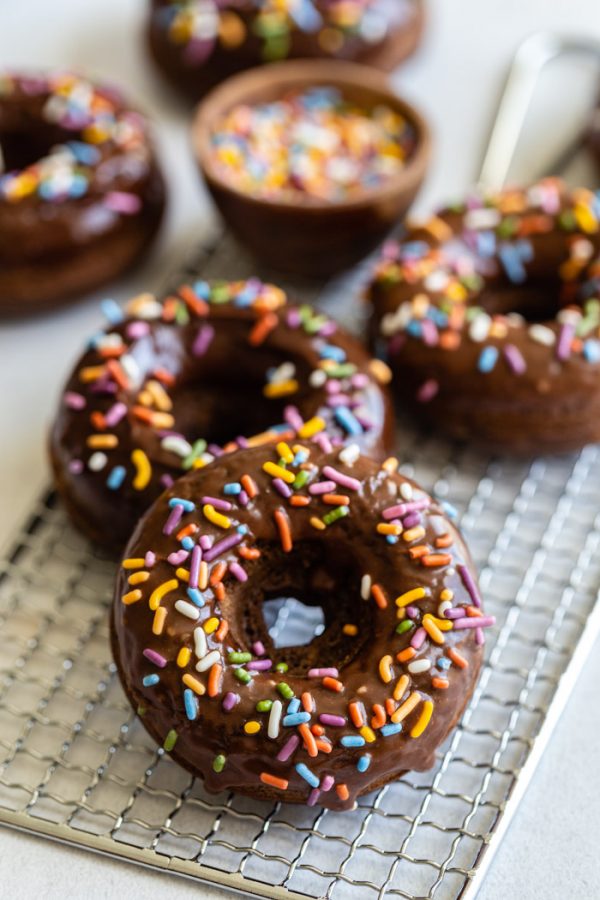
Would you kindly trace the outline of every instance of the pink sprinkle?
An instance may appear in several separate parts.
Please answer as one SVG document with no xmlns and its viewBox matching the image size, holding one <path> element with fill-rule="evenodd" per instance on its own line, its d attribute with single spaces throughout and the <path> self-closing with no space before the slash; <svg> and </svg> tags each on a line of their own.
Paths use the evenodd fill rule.
<svg viewBox="0 0 600 900">
<path fill-rule="evenodd" d="M 272 665 L 272 660 L 268 659 L 262 659 L 260 660 L 253 660 L 247 663 L 245 667 L 249 670 L 258 671 L 266 671 L 270 669 Z"/>
<path fill-rule="evenodd" d="M 527 367 L 525 360 L 518 348 L 512 344 L 508 344 L 503 348 L 504 355 L 511 370 L 516 374 L 522 374 L 526 371 Z"/>
<path fill-rule="evenodd" d="M 397 518 L 401 518 L 407 514 L 410 513 L 427 508 L 430 504 L 430 498 L 426 497 L 389 507 L 383 510 L 382 517 L 388 521 Z"/>
<path fill-rule="evenodd" d="M 238 562 L 234 562 L 229 564 L 229 572 L 240 582 L 245 582 L 248 580 L 248 576 L 246 572 L 242 566 Z"/>
<path fill-rule="evenodd" d="M 146 568 L 150 568 L 153 567 L 156 561 L 156 554 L 152 551 L 148 551 L 145 556 L 145 560 L 144 560 Z"/>
<path fill-rule="evenodd" d="M 199 330 L 192 347 L 192 354 L 197 357 L 203 356 L 207 351 L 215 335 L 215 329 L 210 325 L 205 323 Z"/>
<path fill-rule="evenodd" d="M 69 471 L 74 474 L 79 474 L 83 471 L 84 467 L 83 461 L 79 459 L 73 459 L 69 461 L 68 467 Z"/>
<path fill-rule="evenodd" d="M 415 632 L 412 637 L 410 643 L 411 647 L 416 650 L 420 649 L 424 642 L 427 634 L 425 628 L 419 627 Z"/>
<path fill-rule="evenodd" d="M 571 343 L 575 332 L 575 328 L 572 324 L 566 323 L 562 326 L 556 348 L 556 355 L 559 360 L 564 361 L 570 356 L 571 350 Z"/>
<path fill-rule="evenodd" d="M 325 792 L 329 791 L 335 782 L 335 777 L 329 774 L 323 777 L 322 781 L 320 786 L 322 791 Z"/>
<path fill-rule="evenodd" d="M 228 501 L 222 499 L 209 496 L 203 496 L 201 500 L 202 505 L 211 505 L 217 510 L 224 511 L 228 511 L 232 509 L 232 504 Z"/>
<path fill-rule="evenodd" d="M 454 629 L 459 630 L 473 628 L 482 628 L 494 626 L 496 620 L 494 616 L 474 616 L 472 617 L 467 617 L 456 619 L 454 621 Z"/>
<path fill-rule="evenodd" d="M 304 422 L 297 408 L 292 405 L 287 405 L 284 410 L 284 421 L 292 427 L 295 431 L 299 431 L 303 427 Z"/>
<path fill-rule="evenodd" d="M 225 711 L 229 711 L 235 707 L 240 699 L 239 695 L 233 692 L 227 692 L 224 697 L 222 703 L 222 707 Z"/>
<path fill-rule="evenodd" d="M 408 617 L 412 620 L 414 620 L 418 615 L 418 610 L 416 607 L 412 606 L 408 606 L 406 609 L 406 613 Z"/>
<path fill-rule="evenodd" d="M 366 374 L 362 373 L 358 373 L 353 375 L 351 379 L 351 385 L 356 389 L 364 389 L 369 383 L 369 378 Z"/>
<path fill-rule="evenodd" d="M 173 552 L 168 555 L 168 561 L 171 565 L 175 566 L 179 566 L 187 559 L 188 555 L 188 551 L 181 549 L 181 550 Z"/>
<path fill-rule="evenodd" d="M 200 547 L 203 551 L 211 548 L 212 544 L 212 540 L 210 536 L 206 535 L 202 535 L 199 540 Z"/>
<path fill-rule="evenodd" d="M 309 796 L 307 800 L 307 806 L 311 807 L 316 805 L 322 791 L 318 788 L 313 788 L 310 792 Z"/>
<path fill-rule="evenodd" d="M 478 646 L 481 646 L 485 644 L 485 636 L 483 631 L 481 628 L 477 628 L 475 632 L 475 641 Z"/>
<path fill-rule="evenodd" d="M 189 587 L 194 589 L 198 588 L 199 572 L 202 559 L 202 550 L 199 545 L 195 545 L 192 550 L 190 565 Z"/>
<path fill-rule="evenodd" d="M 421 521 L 421 516 L 417 513 L 411 513 L 403 518 L 402 522 L 404 529 L 410 529 L 418 525 Z"/>
<path fill-rule="evenodd" d="M 334 481 L 338 484 L 350 490 L 359 491 L 361 486 L 360 482 L 356 479 L 346 475 L 329 466 L 325 466 L 323 469 L 323 474 L 328 478 Z"/>
<path fill-rule="evenodd" d="M 421 330 L 424 344 L 428 346 L 434 346 L 438 344 L 439 336 L 437 328 L 434 322 L 429 319 L 423 319 L 421 322 Z"/>
<path fill-rule="evenodd" d="M 150 331 L 150 326 L 148 322 L 142 321 L 136 321 L 128 324 L 126 328 L 126 334 L 128 338 L 135 340 L 147 335 Z"/>
<path fill-rule="evenodd" d="M 241 506 L 245 507 L 247 506 L 249 501 L 249 497 L 246 491 L 242 490 L 238 495 L 238 502 Z"/>
<path fill-rule="evenodd" d="M 333 446 L 329 438 L 325 433 L 326 432 L 321 432 L 313 438 L 314 443 L 316 443 L 324 453 L 329 453 L 333 450 Z"/>
<path fill-rule="evenodd" d="M 264 645 L 261 641 L 256 641 L 252 646 L 253 653 L 257 656 L 262 656 L 266 653 Z"/>
<path fill-rule="evenodd" d="M 329 337 L 333 335 L 337 330 L 337 323 L 333 320 L 328 320 L 319 328 L 318 333 L 320 336 Z"/>
<path fill-rule="evenodd" d="M 294 734 L 289 739 L 283 746 L 276 757 L 278 761 L 286 762 L 290 758 L 297 748 L 300 743 L 300 739 L 298 735 Z"/>
<path fill-rule="evenodd" d="M 445 618 L 452 619 L 457 619 L 463 617 L 464 609 L 446 609 L 444 613 Z"/>
<path fill-rule="evenodd" d="M 161 655 L 155 651 L 149 648 L 143 649 L 143 655 L 151 662 L 160 668 L 165 668 L 167 664 L 167 660 Z"/>
<path fill-rule="evenodd" d="M 337 678 L 339 674 L 339 670 L 336 668 L 331 667 L 327 668 L 312 668 L 308 670 L 308 677 L 316 677 L 320 678 L 325 677 L 330 677 Z"/>
<path fill-rule="evenodd" d="M 125 215 L 136 215 L 140 210 L 142 205 L 141 200 L 137 195 L 119 191 L 114 191 L 107 194 L 104 201 L 104 205 L 113 211 Z"/>
<path fill-rule="evenodd" d="M 291 308 L 288 312 L 286 317 L 288 326 L 291 328 L 295 328 L 299 327 L 301 323 L 301 319 L 299 311 L 295 308 Z"/>
<path fill-rule="evenodd" d="M 310 494 L 314 495 L 318 495 L 333 492 L 336 488 L 336 483 L 332 481 L 325 481 L 323 482 L 318 482 L 309 486 L 308 490 Z"/>
<path fill-rule="evenodd" d="M 68 408 L 76 410 L 80 410 L 84 409 L 86 405 L 86 401 L 83 395 L 73 392 L 66 392 L 64 396 L 64 400 L 65 404 Z"/>
<path fill-rule="evenodd" d="M 437 394 L 439 390 L 439 382 L 434 379 L 429 379 L 421 385 L 417 392 L 416 396 L 418 401 L 423 403 L 431 401 Z"/>
<path fill-rule="evenodd" d="M 335 394 L 340 392 L 341 388 L 341 381 L 338 379 L 328 379 L 325 384 L 325 389 L 328 394 Z"/>
<path fill-rule="evenodd" d="M 319 720 L 322 724 L 331 726 L 332 727 L 344 727 L 346 724 L 346 719 L 343 717 L 331 714 L 326 713 L 319 715 Z"/>
<path fill-rule="evenodd" d="M 118 402 L 113 405 L 107 412 L 105 415 L 105 422 L 108 427 L 115 427 L 123 418 L 127 412 L 127 407 L 124 403 Z"/>
</svg>

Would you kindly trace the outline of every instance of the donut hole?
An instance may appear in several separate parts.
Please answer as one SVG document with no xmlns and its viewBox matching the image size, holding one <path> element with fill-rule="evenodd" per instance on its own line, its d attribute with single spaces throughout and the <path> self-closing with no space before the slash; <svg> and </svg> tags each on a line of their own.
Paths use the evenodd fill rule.
<svg viewBox="0 0 600 900">
<path fill-rule="evenodd" d="M 232 588 L 222 606 L 235 640 L 241 648 L 251 650 L 254 642 L 261 640 L 273 662 L 284 662 L 292 674 L 305 674 L 310 667 L 334 667 L 341 669 L 359 654 L 373 639 L 373 619 L 370 605 L 359 600 L 360 573 L 354 554 L 346 544 L 311 540 L 296 542 L 291 553 L 285 554 L 278 545 L 257 543 L 262 556 L 254 563 L 251 578 L 245 583 Z"/>
<path fill-rule="evenodd" d="M 0 147 L 5 171 L 23 170 L 48 156 L 53 148 L 60 144 L 73 139 L 73 133 L 52 125 L 45 124 L 40 122 L 36 127 L 5 131 L 0 128 Z"/>
<path fill-rule="evenodd" d="M 480 305 L 488 314 L 505 316 L 512 313 L 516 313 L 523 317 L 527 323 L 543 322 L 554 319 L 564 303 L 561 296 L 561 284 L 558 279 L 530 279 L 524 285 L 506 284 L 498 284 L 483 293 L 480 299 Z"/>
</svg>

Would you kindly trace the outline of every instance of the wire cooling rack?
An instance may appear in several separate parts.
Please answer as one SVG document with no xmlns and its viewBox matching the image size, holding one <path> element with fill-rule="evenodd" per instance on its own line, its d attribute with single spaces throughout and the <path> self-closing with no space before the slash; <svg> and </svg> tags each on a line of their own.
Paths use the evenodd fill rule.
<svg viewBox="0 0 600 900">
<path fill-rule="evenodd" d="M 440 749 L 433 770 L 408 774 L 400 781 L 360 799 L 354 812 L 341 814 L 278 803 L 273 805 L 229 794 L 211 795 L 149 739 L 124 698 L 109 655 L 107 618 L 115 565 L 95 551 L 71 526 L 52 492 L 41 499 L 13 540 L 0 567 L 0 823 L 252 895 L 273 898 L 453 898 L 473 895 L 527 784 L 600 626 L 600 608 L 596 604 L 600 579 L 600 450 L 592 445 L 577 455 L 525 462 L 486 457 L 401 424 L 397 449 L 404 471 L 456 506 L 479 569 L 487 610 L 498 618 L 496 627 L 487 631 L 486 666 L 461 724 Z M 251 264 L 233 242 L 218 235 L 178 274 L 178 280 L 198 274 L 232 278 L 250 274 Z M 355 328 L 360 319 L 359 274 L 320 290 L 295 288 L 295 296 L 313 300 Z M 284 602 L 273 626 L 276 635 L 290 609 Z M 300 625 L 309 631 L 317 626 L 307 612 Z"/>
</svg>

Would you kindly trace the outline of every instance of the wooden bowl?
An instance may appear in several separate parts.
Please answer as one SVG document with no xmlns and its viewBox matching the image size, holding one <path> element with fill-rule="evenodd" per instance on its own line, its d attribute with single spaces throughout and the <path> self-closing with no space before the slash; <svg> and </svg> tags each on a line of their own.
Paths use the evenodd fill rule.
<svg viewBox="0 0 600 900">
<path fill-rule="evenodd" d="M 247 71 L 229 79 L 209 94 L 196 110 L 192 128 L 192 139 L 196 159 L 215 202 L 228 226 L 259 260 L 282 272 L 310 277 L 326 277 L 354 265 L 372 251 L 407 212 L 424 179 L 430 155 L 430 133 L 425 121 L 414 108 L 395 94 L 384 74 L 371 68 L 351 63 L 313 60 L 284 62 Z M 302 195 L 297 199 L 253 196 L 235 189 L 222 178 L 214 163 L 211 139 L 216 128 L 231 109 L 241 104 L 255 105 L 276 100 L 289 92 L 320 86 L 331 86 L 339 89 L 342 95 L 366 109 L 383 104 L 398 112 L 414 126 L 417 145 L 402 170 L 375 188 L 366 188 L 341 201 L 326 201 Z"/>
</svg>

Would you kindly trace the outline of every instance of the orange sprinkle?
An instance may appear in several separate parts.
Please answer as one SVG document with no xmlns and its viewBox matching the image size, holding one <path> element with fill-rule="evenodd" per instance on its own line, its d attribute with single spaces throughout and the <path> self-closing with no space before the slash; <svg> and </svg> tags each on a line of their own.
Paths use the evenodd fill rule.
<svg viewBox="0 0 600 900">
<path fill-rule="evenodd" d="M 374 714 L 371 719 L 371 727 L 375 730 L 381 728 L 385 723 L 387 718 L 385 708 L 380 704 L 374 704 L 372 708 Z"/>
<path fill-rule="evenodd" d="M 443 678 L 433 677 L 432 680 L 432 687 L 439 689 L 447 689 L 449 686 L 449 682 Z"/>
<path fill-rule="evenodd" d="M 249 475 L 246 474 L 241 477 L 240 482 L 243 488 L 251 499 L 255 497 L 258 493 L 258 489 L 255 482 Z"/>
<path fill-rule="evenodd" d="M 164 385 L 168 387 L 172 387 L 175 383 L 175 376 L 167 370 L 162 368 L 157 368 L 153 373 L 154 378 L 159 381 Z"/>
<path fill-rule="evenodd" d="M 281 507 L 273 513 L 278 529 L 282 548 L 285 553 L 289 553 L 292 549 L 293 544 L 289 519 L 286 512 Z"/>
<path fill-rule="evenodd" d="M 313 700 L 312 695 L 308 692 L 303 692 L 301 696 L 301 700 L 303 708 L 307 712 L 312 712 L 314 708 Z"/>
<path fill-rule="evenodd" d="M 162 317 L 164 321 L 174 321 L 179 302 L 178 298 L 169 295 L 163 302 Z"/>
<path fill-rule="evenodd" d="M 120 363 L 116 360 L 111 359 L 106 364 L 106 368 L 113 379 L 121 389 L 126 390 L 130 389 L 130 383 Z"/>
<path fill-rule="evenodd" d="M 104 415 L 99 411 L 95 411 L 90 414 L 90 421 L 94 429 L 101 431 L 107 427 Z"/>
<path fill-rule="evenodd" d="M 208 697 L 215 697 L 220 691 L 221 687 L 222 665 L 218 663 L 214 663 L 210 670 L 208 681 Z"/>
<path fill-rule="evenodd" d="M 194 523 L 190 523 L 179 531 L 176 535 L 178 541 L 180 541 L 187 536 L 194 534 L 198 531 L 198 526 Z"/>
<path fill-rule="evenodd" d="M 417 559 L 423 557 L 429 553 L 429 548 L 425 545 L 419 545 L 411 548 L 410 547 L 408 552 L 411 559 Z"/>
<path fill-rule="evenodd" d="M 447 548 L 453 545 L 453 540 L 452 536 L 448 533 L 446 533 L 437 537 L 435 542 L 436 548 L 441 549 Z"/>
<path fill-rule="evenodd" d="M 363 712 L 360 704 L 356 701 L 352 701 L 348 707 L 351 719 L 354 725 L 358 728 L 362 727 L 365 723 Z"/>
<path fill-rule="evenodd" d="M 273 313 L 267 313 L 258 319 L 250 333 L 247 341 L 254 347 L 258 346 L 264 342 L 268 336 L 270 332 L 274 330 L 278 324 L 278 317 Z"/>
<path fill-rule="evenodd" d="M 222 620 L 219 627 L 215 633 L 215 637 L 219 642 L 223 641 L 228 632 L 229 628 L 227 621 Z"/>
<path fill-rule="evenodd" d="M 335 506 L 346 505 L 350 505 L 350 499 L 347 495 L 328 494 L 324 494 L 321 498 L 326 504 Z"/>
<path fill-rule="evenodd" d="M 410 680 L 408 674 L 403 674 L 398 680 L 394 688 L 393 695 L 394 700 L 399 702 L 401 700 L 409 685 Z"/>
<path fill-rule="evenodd" d="M 225 598 L 226 593 L 224 584 L 221 581 L 214 586 L 213 590 L 216 600 L 221 604 Z"/>
<path fill-rule="evenodd" d="M 386 596 L 383 590 L 380 585 L 376 584 L 371 586 L 371 591 L 373 598 L 380 609 L 385 609 L 388 605 L 388 601 Z"/>
<path fill-rule="evenodd" d="M 208 315 L 209 308 L 207 303 L 195 293 L 191 287 L 187 285 L 182 285 L 179 289 L 179 294 L 191 311 L 200 316 Z"/>
<path fill-rule="evenodd" d="M 451 648 L 446 651 L 448 656 L 456 666 L 462 669 L 466 669 L 470 666 L 468 662 L 455 648 Z"/>
<path fill-rule="evenodd" d="M 397 660 L 402 663 L 410 661 L 416 654 L 416 650 L 411 647 L 407 647 L 402 651 L 397 654 Z"/>
<path fill-rule="evenodd" d="M 309 505 L 311 501 L 309 497 L 301 495 L 295 494 L 289 498 L 289 502 L 291 506 L 296 507 L 305 507 Z"/>
<path fill-rule="evenodd" d="M 138 601 L 142 598 L 142 591 L 139 589 L 135 589 L 128 592 L 122 596 L 122 602 L 126 605 L 130 605 Z"/>
<path fill-rule="evenodd" d="M 257 548 L 250 548 L 244 545 L 241 545 L 238 550 L 239 555 L 243 558 L 247 560 L 255 560 L 261 557 L 261 551 Z"/>
<path fill-rule="evenodd" d="M 391 717 L 393 723 L 395 724 L 402 721 L 411 713 L 422 700 L 421 695 L 415 690 L 393 714 Z"/>
<path fill-rule="evenodd" d="M 469 606 L 466 608 L 467 616 L 472 617 L 480 617 L 483 615 L 482 614 L 481 610 L 476 607 L 472 606 Z"/>
<path fill-rule="evenodd" d="M 209 583 L 213 586 L 221 582 L 227 570 L 227 563 L 221 561 L 214 566 L 211 572 Z"/>
<path fill-rule="evenodd" d="M 318 756 L 318 747 L 315 738 L 306 723 L 303 723 L 298 726 L 298 730 L 304 742 L 304 744 L 309 756 L 314 757 Z"/>
<path fill-rule="evenodd" d="M 342 682 L 330 676 L 327 676 L 322 679 L 322 685 L 329 690 L 340 693 L 343 689 L 343 685 Z"/>
<path fill-rule="evenodd" d="M 396 708 L 396 704 L 392 698 L 386 698 L 385 703 L 385 707 L 387 714 L 391 717 L 394 712 Z"/>
<path fill-rule="evenodd" d="M 260 780 L 264 783 L 270 786 L 280 789 L 284 791 L 288 789 L 288 781 L 285 779 L 276 776 L 266 772 L 262 772 L 260 775 Z"/>
<path fill-rule="evenodd" d="M 428 554 L 421 557 L 421 564 L 427 567 L 435 567 L 444 566 L 450 564 L 452 557 L 448 554 Z"/>
<path fill-rule="evenodd" d="M 346 801 L 349 797 L 349 791 L 347 786 L 345 783 L 341 783 L 336 786 L 336 792 L 341 801 Z"/>
<path fill-rule="evenodd" d="M 328 740 L 324 739 L 318 739 L 315 741 L 317 749 L 327 754 L 332 752 L 332 745 Z"/>
<path fill-rule="evenodd" d="M 325 727 L 319 724 L 315 724 L 311 726 L 311 731 L 315 737 L 321 737 L 325 732 Z"/>
</svg>

